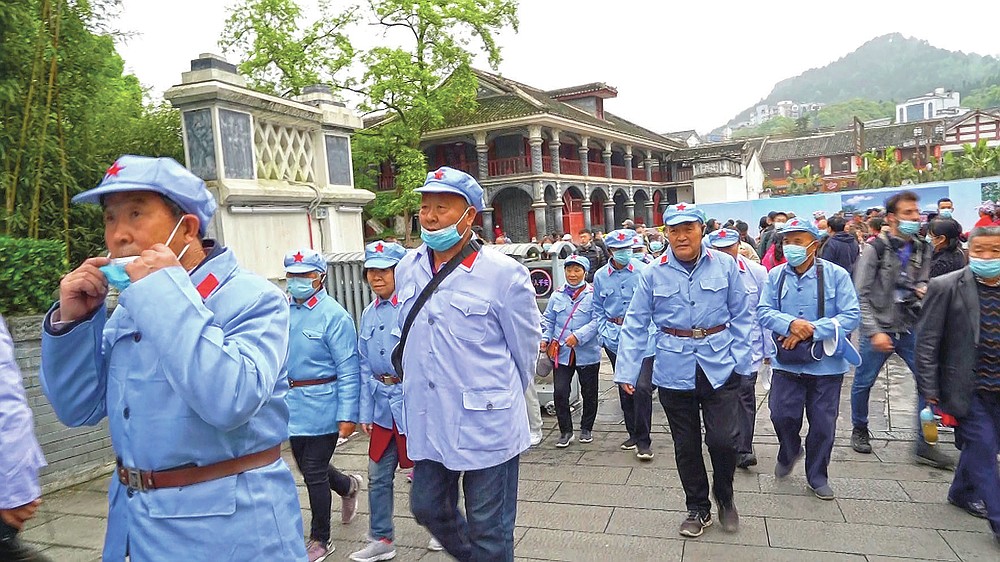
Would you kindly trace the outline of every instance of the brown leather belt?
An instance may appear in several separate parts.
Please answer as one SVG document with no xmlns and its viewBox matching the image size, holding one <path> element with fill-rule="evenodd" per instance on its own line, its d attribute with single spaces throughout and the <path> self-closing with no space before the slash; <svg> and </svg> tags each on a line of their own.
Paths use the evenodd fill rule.
<svg viewBox="0 0 1000 562">
<path fill-rule="evenodd" d="M 614 324 L 618 325 L 622 325 L 623 323 L 624 318 L 622 317 L 615 317 L 613 318 L 608 318 L 608 321 Z"/>
<path fill-rule="evenodd" d="M 164 488 L 175 488 L 188 486 L 235 475 L 269 465 L 280 458 L 280 444 L 259 452 L 207 465 L 159 471 L 148 471 L 124 467 L 119 459 L 116 472 L 121 483 L 131 489 L 142 491 Z"/>
<path fill-rule="evenodd" d="M 374 375 L 373 377 L 374 379 L 387 385 L 393 385 L 401 383 L 403 380 L 395 375 L 387 374 L 380 375 Z"/>
<path fill-rule="evenodd" d="M 660 329 L 665 333 L 678 337 L 698 339 L 702 339 L 706 337 L 720 332 L 726 329 L 727 325 L 719 325 L 714 327 L 705 329 L 695 328 L 691 330 L 687 330 L 664 327 Z"/>
<path fill-rule="evenodd" d="M 295 380 L 289 379 L 289 384 L 290 388 L 318 385 L 329 383 L 337 380 L 337 376 L 335 375 L 330 377 L 317 379 L 301 380 Z"/>
</svg>

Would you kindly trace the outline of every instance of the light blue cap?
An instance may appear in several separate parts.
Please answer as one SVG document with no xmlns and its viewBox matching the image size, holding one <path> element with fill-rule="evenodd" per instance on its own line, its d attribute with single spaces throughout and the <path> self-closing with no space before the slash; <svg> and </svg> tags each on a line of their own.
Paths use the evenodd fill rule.
<svg viewBox="0 0 1000 562">
<path fill-rule="evenodd" d="M 297 249 L 286 254 L 284 260 L 284 268 L 287 273 L 307 273 L 315 271 L 321 273 L 327 272 L 327 264 L 325 259 L 318 251 L 311 249 Z"/>
<path fill-rule="evenodd" d="M 577 254 L 573 254 L 566 258 L 564 263 L 564 267 L 565 267 L 571 264 L 576 264 L 582 267 L 586 272 L 590 272 L 590 263 L 589 259 L 583 256 Z"/>
<path fill-rule="evenodd" d="M 370 243 L 365 246 L 365 255 L 364 268 L 383 269 L 388 269 L 396 266 L 401 259 L 405 256 L 406 250 L 403 246 L 397 243 L 386 242 L 379 240 Z"/>
<path fill-rule="evenodd" d="M 483 190 L 475 178 L 462 171 L 447 167 L 441 167 L 434 171 L 428 173 L 425 182 L 422 187 L 414 190 L 419 193 L 450 193 L 459 195 L 465 198 L 468 203 L 475 208 L 478 213 L 483 211 Z"/>
<path fill-rule="evenodd" d="M 150 191 L 158 193 L 168 198 L 175 203 L 186 213 L 194 215 L 199 219 L 201 235 L 204 233 L 217 208 L 217 203 L 203 181 L 172 158 L 164 157 L 157 158 L 131 155 L 123 155 L 109 167 L 103 179 L 98 186 L 73 197 L 73 203 L 101 203 L 102 197 L 115 193 L 134 191 Z"/>
<path fill-rule="evenodd" d="M 610 249 L 620 249 L 631 248 L 634 240 L 637 235 L 636 231 L 631 229 L 618 229 L 610 232 L 604 237 L 605 245 Z"/>
<path fill-rule="evenodd" d="M 669 206 L 664 212 L 663 218 L 665 226 L 675 226 L 687 222 L 699 222 L 703 224 L 706 222 L 706 217 L 703 211 L 694 204 L 681 202 Z"/>
<path fill-rule="evenodd" d="M 782 232 L 785 233 L 800 231 L 798 232 L 807 232 L 813 235 L 814 238 L 819 238 L 819 231 L 815 224 L 811 221 L 805 221 L 798 218 L 793 218 L 786 222 Z"/>
<path fill-rule="evenodd" d="M 739 242 L 739 234 L 736 230 L 730 229 L 719 229 L 708 234 L 708 241 L 711 246 L 717 248 L 723 248 L 731 246 Z"/>
</svg>

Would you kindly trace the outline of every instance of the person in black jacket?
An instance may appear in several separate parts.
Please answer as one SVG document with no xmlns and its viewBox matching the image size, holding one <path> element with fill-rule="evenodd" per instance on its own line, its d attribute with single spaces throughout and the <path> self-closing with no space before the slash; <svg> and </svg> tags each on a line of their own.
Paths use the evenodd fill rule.
<svg viewBox="0 0 1000 562">
<path fill-rule="evenodd" d="M 860 248 L 855 236 L 845 231 L 847 222 L 843 217 L 834 216 L 826 220 L 830 235 L 824 244 L 822 249 L 821 258 L 836 264 L 853 274 L 854 266 L 860 254 Z"/>
<path fill-rule="evenodd" d="M 962 232 L 961 226 L 955 219 L 940 217 L 930 222 L 926 239 L 933 247 L 933 251 L 931 267 L 930 278 L 934 278 L 963 268 L 966 264 L 966 258 L 959 245 Z"/>
</svg>

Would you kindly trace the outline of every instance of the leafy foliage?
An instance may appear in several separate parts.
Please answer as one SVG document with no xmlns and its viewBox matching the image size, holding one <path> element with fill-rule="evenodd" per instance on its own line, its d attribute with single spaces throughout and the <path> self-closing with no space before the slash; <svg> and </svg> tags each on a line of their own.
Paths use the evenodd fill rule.
<svg viewBox="0 0 1000 562">
<path fill-rule="evenodd" d="M 65 260 L 65 248 L 60 241 L 21 239 L 0 237 L 0 315 L 29 314 L 45 311 L 51 304 L 61 276 L 68 266 Z"/>
<path fill-rule="evenodd" d="M 992 85 L 974 90 L 967 96 L 962 98 L 962 105 L 966 107 L 981 109 L 1000 107 L 1000 85 Z"/>
<path fill-rule="evenodd" d="M 823 183 L 821 175 L 813 172 L 811 165 L 807 165 L 799 169 L 793 170 L 791 174 L 786 178 L 788 183 L 787 191 L 792 194 L 814 193 L 822 187 Z"/>
</svg>

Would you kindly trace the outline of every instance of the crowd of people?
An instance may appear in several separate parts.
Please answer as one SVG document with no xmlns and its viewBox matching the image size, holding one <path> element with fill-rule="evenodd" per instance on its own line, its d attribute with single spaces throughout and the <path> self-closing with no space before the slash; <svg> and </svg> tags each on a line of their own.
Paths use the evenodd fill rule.
<svg viewBox="0 0 1000 562">
<path fill-rule="evenodd" d="M 352 522 L 365 478 L 333 468 L 337 440 L 353 434 L 357 423 L 368 438 L 369 541 L 349 559 L 370 562 L 395 558 L 394 475 L 411 467 L 410 511 L 433 538 L 428 546 L 462 561 L 513 560 L 520 454 L 542 439 L 535 375 L 552 370 L 560 449 L 593 441 L 601 354 L 611 363 L 628 437 L 619 446 L 645 462 L 655 456 L 650 434 L 654 393 L 666 414 L 687 512 L 678 529 L 684 537 L 698 537 L 717 519 L 724 532 L 740 530 L 734 472 L 759 464 L 753 448 L 758 378 L 768 390 L 770 417 L 779 445 L 774 475 L 785 479 L 803 456 L 808 488 L 821 501 L 837 497 L 828 477 L 844 378 L 851 371 L 852 448 L 860 454 L 872 453 L 867 409 L 875 375 L 892 353 L 900 355 L 918 381 L 916 416 L 926 409 L 955 428 L 959 459 L 915 433 L 913 460 L 956 473 L 947 501 L 988 522 L 1000 545 L 1000 227 L 982 223 L 964 234 L 945 198 L 928 221 L 914 192 L 902 191 L 862 217 L 819 213 L 806 220 L 778 210 L 760 219 L 760 239 L 751 238 L 746 221 L 709 219 L 694 203 L 669 205 L 657 230 L 629 221 L 609 233 L 584 231 L 563 263 L 565 278 L 540 314 L 526 267 L 485 245 L 472 224 L 483 208 L 483 190 L 474 178 L 456 169 L 439 168 L 418 189 L 422 246 L 409 250 L 387 239 L 365 245 L 364 275 L 375 297 L 356 323 L 325 289 L 326 263 L 321 253 L 303 247 L 284 255 L 287 292 L 239 266 L 231 250 L 204 236 L 217 204 L 202 182 L 173 160 L 122 156 L 98 186 L 73 200 L 102 205 L 109 257 L 91 257 L 61 280 L 58 300 L 44 318 L 40 381 L 60 421 L 73 427 L 108 421 L 118 465 L 110 483 L 104 560 L 324 560 L 330 553 L 332 494 L 341 497 L 341 524 Z M 27 560 L 45 560 L 18 540 L 18 532 L 38 508 L 37 469 L 43 465 L 7 334 L 0 330 L 0 411 L 5 446 L 17 447 L 18 468 L 0 471 L 0 547 Z M 308 491 L 311 525 L 305 534 L 292 472 L 279 453 L 286 439 Z M 578 377 L 583 406 L 578 438 L 569 402 L 573 376 Z M 118 305 L 110 314 L 105 303 L 110 286 L 119 291 Z M 703 447 L 712 465 L 710 482 Z"/>
</svg>

